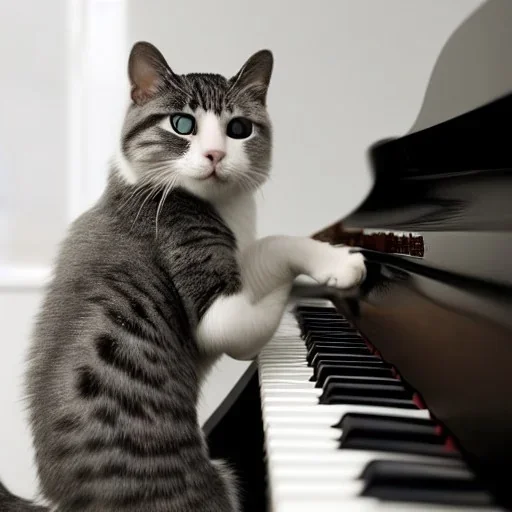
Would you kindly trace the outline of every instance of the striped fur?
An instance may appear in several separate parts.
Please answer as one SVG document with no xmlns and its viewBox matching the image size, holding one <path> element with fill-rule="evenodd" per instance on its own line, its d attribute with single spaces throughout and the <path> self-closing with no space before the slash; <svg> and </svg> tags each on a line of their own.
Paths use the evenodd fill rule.
<svg viewBox="0 0 512 512">
<path fill-rule="evenodd" d="M 195 338 L 196 327 L 217 297 L 235 294 L 242 288 L 239 265 L 240 233 L 254 226 L 253 211 L 240 200 L 264 182 L 270 167 L 271 131 L 264 100 L 272 68 L 268 51 L 257 55 L 231 81 L 216 75 L 174 75 L 157 50 L 145 43 L 134 46 L 130 59 L 133 101 L 127 113 L 118 156 L 101 200 L 73 224 L 61 248 L 50 286 L 40 312 L 31 348 L 28 375 L 28 401 L 42 495 L 60 512 L 159 511 L 229 512 L 238 510 L 236 485 L 228 467 L 209 459 L 196 411 L 200 380 L 217 355 L 204 356 Z M 234 114 L 252 119 L 256 130 L 248 141 L 225 142 L 227 150 L 223 166 L 218 168 L 219 179 L 193 186 L 194 178 L 186 174 L 197 161 L 188 156 L 196 140 L 180 136 L 161 126 L 176 111 L 192 112 L 208 121 L 217 120 L 221 130 Z M 45 510 L 13 498 L 0 486 L 1 511 Z M 200 165 L 210 165 L 204 155 Z M 240 203 L 236 210 L 228 206 Z"/>
</svg>

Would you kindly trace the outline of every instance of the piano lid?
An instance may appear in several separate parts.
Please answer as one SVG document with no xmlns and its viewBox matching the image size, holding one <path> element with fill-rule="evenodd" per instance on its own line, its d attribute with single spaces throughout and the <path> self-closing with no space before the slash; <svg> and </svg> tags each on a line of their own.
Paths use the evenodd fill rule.
<svg viewBox="0 0 512 512">
<path fill-rule="evenodd" d="M 512 45 L 512 32 L 510 28 L 512 19 L 512 3 L 508 0 L 489 0 L 471 14 L 450 37 L 443 48 L 434 66 L 421 109 L 409 133 L 413 133 L 437 124 L 486 104 L 512 91 L 512 67 L 509 65 Z"/>
<path fill-rule="evenodd" d="M 507 212 L 508 196 L 507 183 L 510 176 L 502 170 L 512 168 L 508 144 L 508 130 L 501 127 L 509 121 L 512 108 L 512 68 L 503 64 L 509 61 L 512 44 L 512 3 L 508 0 L 489 0 L 473 13 L 452 35 L 443 48 L 433 69 L 420 111 L 407 136 L 379 141 L 371 147 L 368 155 L 375 179 L 372 191 L 357 209 L 357 219 L 350 215 L 344 220 L 344 227 L 387 228 L 438 231 L 442 227 L 451 231 L 480 230 L 508 230 L 512 224 L 512 216 L 501 217 L 503 212 Z M 386 209 L 386 220 L 370 212 Z M 464 185 L 458 179 L 462 174 L 466 175 Z"/>
</svg>

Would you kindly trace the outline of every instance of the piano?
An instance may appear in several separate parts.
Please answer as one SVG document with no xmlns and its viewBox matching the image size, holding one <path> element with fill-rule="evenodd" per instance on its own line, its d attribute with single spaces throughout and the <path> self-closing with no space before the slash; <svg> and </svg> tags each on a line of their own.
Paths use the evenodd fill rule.
<svg viewBox="0 0 512 512">
<path fill-rule="evenodd" d="M 417 120 L 407 134 L 375 142 L 368 150 L 368 160 L 375 176 L 372 190 L 355 211 L 312 236 L 334 244 L 348 244 L 365 254 L 369 276 L 359 289 L 343 293 L 304 282 L 298 282 L 278 331 L 204 427 L 212 457 L 228 458 L 241 478 L 243 511 L 305 512 L 356 511 L 512 511 L 512 202 L 512 156 L 509 123 L 512 118 L 512 67 L 510 61 L 512 42 L 512 3 L 508 0 L 487 1 L 460 26 L 445 45 L 436 64 Z"/>
</svg>

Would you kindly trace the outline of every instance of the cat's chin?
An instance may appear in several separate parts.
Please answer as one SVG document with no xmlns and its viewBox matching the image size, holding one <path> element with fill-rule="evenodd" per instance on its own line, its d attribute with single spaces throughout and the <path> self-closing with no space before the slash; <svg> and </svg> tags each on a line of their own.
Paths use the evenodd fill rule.
<svg viewBox="0 0 512 512">
<path fill-rule="evenodd" d="M 198 178 L 192 177 L 183 177 L 180 184 L 182 188 L 195 195 L 203 199 L 211 201 L 221 200 L 232 192 L 231 182 L 224 177 L 216 175 L 210 175 L 210 176 Z"/>
</svg>

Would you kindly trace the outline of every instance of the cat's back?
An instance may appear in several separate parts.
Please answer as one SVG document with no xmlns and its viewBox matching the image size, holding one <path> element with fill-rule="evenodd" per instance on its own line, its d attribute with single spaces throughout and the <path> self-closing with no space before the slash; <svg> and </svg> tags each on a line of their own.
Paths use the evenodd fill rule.
<svg viewBox="0 0 512 512">
<path fill-rule="evenodd" d="M 87 366 L 94 358 L 91 352 L 95 337 L 109 331 L 108 318 L 125 317 L 127 321 L 133 322 L 133 312 L 128 308 L 135 303 L 136 297 L 129 298 L 130 290 L 126 289 L 125 294 L 121 296 L 123 286 L 120 282 L 135 284 L 142 275 L 150 276 L 149 255 L 140 250 L 135 240 L 129 240 L 100 206 L 96 206 L 80 216 L 70 227 L 66 236 L 62 242 L 54 265 L 52 278 L 46 290 L 36 321 L 32 337 L 26 379 L 31 408 L 40 419 L 44 418 L 50 403 L 62 403 L 64 397 L 71 399 L 74 389 L 69 389 L 81 364 Z"/>
<path fill-rule="evenodd" d="M 113 215 L 109 206 L 101 202 L 83 214 L 71 225 L 65 238 L 61 244 L 48 287 L 38 315 L 32 339 L 32 347 L 28 375 L 29 386 L 35 377 L 48 376 L 70 361 L 64 361 L 69 353 L 78 362 L 95 338 L 103 333 L 118 329 L 120 337 L 133 336 L 144 338 L 165 338 L 167 343 L 172 345 L 171 329 L 187 336 L 189 328 L 181 299 L 169 276 L 169 269 L 160 264 L 161 256 L 153 237 L 130 229 L 126 222 L 121 222 Z"/>
<path fill-rule="evenodd" d="M 219 475 L 208 460 L 198 426 L 196 409 L 198 382 L 196 373 L 197 351 L 181 300 L 165 269 L 159 267 L 157 250 L 151 243 L 152 237 L 134 236 L 100 207 L 94 207 L 74 223 L 62 245 L 55 271 L 39 316 L 33 340 L 27 379 L 30 411 L 40 479 L 45 495 L 62 503 L 69 497 L 69 509 L 96 510 L 90 496 L 116 501 L 128 495 L 135 510 L 142 506 L 149 485 L 156 480 L 155 499 L 165 500 L 190 493 L 189 479 L 218 479 L 218 487 L 223 485 Z M 196 461 L 193 471 L 187 461 L 191 458 Z M 131 486 L 119 489 L 121 480 Z"/>
</svg>

